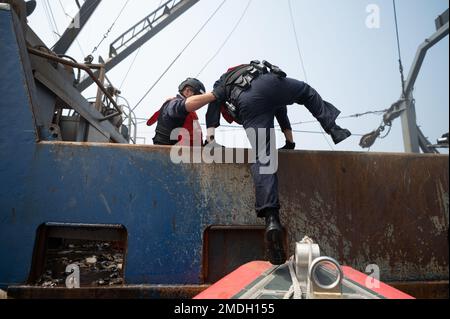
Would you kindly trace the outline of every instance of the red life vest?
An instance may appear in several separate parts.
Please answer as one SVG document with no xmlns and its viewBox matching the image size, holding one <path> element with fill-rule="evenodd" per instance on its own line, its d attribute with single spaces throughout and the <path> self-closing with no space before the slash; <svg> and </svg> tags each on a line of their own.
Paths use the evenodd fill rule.
<svg viewBox="0 0 450 319">
<path fill-rule="evenodd" d="M 229 124 L 231 124 L 237 120 L 232 116 L 230 114 L 227 109 L 225 105 L 222 105 L 220 110 L 223 117 Z"/>
<path fill-rule="evenodd" d="M 203 136 L 201 127 L 199 123 L 199 119 L 195 111 L 188 114 L 188 115 L 184 123 L 183 128 L 189 132 L 190 140 L 188 141 L 184 141 L 182 136 L 180 135 L 178 139 L 179 144 L 183 146 L 189 146 L 194 147 L 194 137 L 196 133 L 200 138 L 200 144 L 203 140 Z M 151 126 L 157 123 L 159 116 L 161 112 L 161 109 L 155 113 L 147 122 L 147 126 Z"/>
</svg>

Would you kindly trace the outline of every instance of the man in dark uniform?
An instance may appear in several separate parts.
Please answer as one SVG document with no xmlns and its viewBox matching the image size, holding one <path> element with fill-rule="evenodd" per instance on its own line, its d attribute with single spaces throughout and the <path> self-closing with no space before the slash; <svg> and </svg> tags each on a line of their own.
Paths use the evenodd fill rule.
<svg viewBox="0 0 450 319">
<path fill-rule="evenodd" d="M 351 136 L 351 132 L 338 126 L 335 121 L 341 112 L 331 104 L 322 100 L 321 96 L 312 87 L 305 83 L 288 77 L 281 69 L 267 62 L 253 61 L 249 64 L 245 64 L 229 70 L 214 84 L 214 92 L 189 99 L 186 104 L 188 110 L 195 110 L 210 102 L 207 115 L 208 137 L 207 143 L 214 143 L 214 129 L 220 125 L 220 113 L 221 105 L 226 104 L 228 112 L 246 129 L 253 129 L 256 134 L 256 138 L 249 138 L 252 146 L 256 151 L 257 159 L 251 168 L 254 181 L 256 196 L 256 209 L 258 216 L 266 219 L 266 243 L 270 262 L 276 265 L 283 264 L 286 260 L 286 256 L 283 243 L 283 229 L 280 222 L 279 215 L 280 205 L 278 191 L 278 177 L 276 173 L 270 174 L 262 174 L 261 169 L 268 165 L 262 163 L 260 159 L 262 152 L 270 153 L 270 142 L 271 131 L 274 127 L 274 117 L 284 117 L 286 105 L 291 105 L 295 103 L 304 105 L 320 123 L 323 128 L 332 138 L 336 145 Z M 260 131 L 257 129 L 265 129 L 266 137 L 266 145 L 258 145 Z"/>
<path fill-rule="evenodd" d="M 179 89 L 180 94 L 176 97 L 167 101 L 155 115 L 157 115 L 157 121 L 156 134 L 153 139 L 154 145 L 174 145 L 179 142 L 176 140 L 171 140 L 171 133 L 176 129 L 183 128 L 188 124 L 192 127 L 191 134 L 192 135 L 194 130 L 192 126 L 193 119 L 196 118 L 195 112 L 188 112 L 185 105 L 186 99 L 192 96 L 203 94 L 205 93 L 205 88 L 202 82 L 194 78 L 189 78 L 180 84 Z M 152 119 L 150 119 L 147 125 L 154 125 Z M 190 121 L 190 124 L 185 122 Z M 193 136 L 190 136 L 191 140 Z"/>
</svg>

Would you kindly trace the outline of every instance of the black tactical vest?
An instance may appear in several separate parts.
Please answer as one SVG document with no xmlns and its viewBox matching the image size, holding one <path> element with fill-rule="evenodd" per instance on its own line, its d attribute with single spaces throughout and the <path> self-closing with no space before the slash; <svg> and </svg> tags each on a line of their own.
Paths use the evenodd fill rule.
<svg viewBox="0 0 450 319">
<path fill-rule="evenodd" d="M 170 140 L 170 136 L 173 130 L 183 127 L 186 120 L 186 118 L 179 119 L 175 119 L 168 116 L 167 108 L 172 101 L 168 101 L 161 108 L 156 129 L 156 134 L 153 139 L 154 145 L 174 145 L 178 143 L 178 140 Z M 178 100 L 181 97 L 177 97 Z"/>
</svg>

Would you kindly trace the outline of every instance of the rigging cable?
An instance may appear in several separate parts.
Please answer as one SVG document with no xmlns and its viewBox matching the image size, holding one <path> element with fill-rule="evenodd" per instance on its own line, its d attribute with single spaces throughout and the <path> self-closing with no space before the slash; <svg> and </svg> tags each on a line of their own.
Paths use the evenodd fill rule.
<svg viewBox="0 0 450 319">
<path fill-rule="evenodd" d="M 57 33 L 60 37 L 60 34 L 56 21 L 53 11 L 49 2 L 49 0 L 46 0 L 47 4 L 50 14 L 51 17 Z"/>
<path fill-rule="evenodd" d="M 384 110 L 374 111 L 370 111 L 362 113 L 359 113 L 347 116 L 341 116 L 337 118 L 341 119 L 344 119 L 357 118 L 368 115 L 382 115 L 388 111 L 390 109 L 386 109 Z M 310 124 L 314 123 L 318 123 L 317 119 L 312 121 L 305 121 L 292 123 L 290 124 L 294 126 L 297 125 Z"/>
<path fill-rule="evenodd" d="M 65 15 L 67 17 L 71 19 L 71 21 L 75 19 L 69 15 L 65 9 L 65 8 L 62 3 L 61 0 L 58 0 L 61 8 Z M 76 38 L 75 40 L 80 50 L 80 53 L 81 51 L 83 57 L 85 57 L 86 56 L 82 47 L 78 39 Z"/>
<path fill-rule="evenodd" d="M 218 132 L 236 132 L 236 130 L 244 130 L 243 127 L 239 126 L 227 125 L 222 125 L 219 127 L 224 128 L 226 129 L 224 130 L 218 130 Z M 322 134 L 320 135 L 326 134 L 326 133 L 318 131 L 302 130 L 293 130 L 294 133 L 316 134 Z M 360 137 L 365 136 L 362 134 L 352 134 L 353 137 Z M 274 130 L 281 132 L 282 130 L 277 128 Z"/>
<path fill-rule="evenodd" d="M 121 90 L 128 77 L 128 76 L 132 69 L 140 52 L 142 47 L 139 47 L 139 48 L 136 53 L 131 64 L 130 65 L 126 73 L 122 82 L 119 87 L 119 90 Z"/>
<path fill-rule="evenodd" d="M 133 67 L 140 52 L 142 47 L 139 47 L 139 48 L 136 53 L 134 58 L 133 59 L 132 63 L 131 63 L 119 88 L 119 90 L 121 90 L 128 77 L 129 74 Z M 160 2 L 157 8 L 160 8 L 163 1 L 164 0 L 160 0 Z M 153 21 L 155 19 L 157 12 L 156 10 L 155 13 L 153 17 Z"/>
<path fill-rule="evenodd" d="M 308 82 L 308 78 L 304 62 L 303 57 L 300 46 L 299 39 L 296 28 L 294 18 L 293 12 L 292 5 L 290 0 L 288 0 L 290 15 L 292 26 L 294 32 L 299 59 L 301 63 L 303 73 L 305 78 L 305 82 Z"/>
<path fill-rule="evenodd" d="M 374 111 L 370 111 L 362 113 L 358 113 L 346 116 L 341 116 L 337 118 L 341 119 L 346 119 L 357 118 L 362 117 L 368 115 L 381 115 L 388 111 L 388 108 L 384 110 Z M 311 120 L 313 121 L 306 121 L 291 123 L 292 126 L 295 126 L 307 124 L 319 123 L 319 121 L 315 120 Z M 233 125 L 222 125 L 220 126 L 236 128 L 241 128 L 241 126 Z M 200 125 L 205 126 L 206 124 L 204 123 L 200 123 Z M 144 118 L 142 118 L 138 120 L 144 120 Z M 280 125 L 276 125 L 277 128 Z M 323 132 L 323 134 L 327 134 L 325 133 Z"/>
<path fill-rule="evenodd" d="M 383 139 L 387 137 L 390 133 L 392 129 L 392 121 L 388 119 L 383 118 L 383 120 L 377 130 L 367 134 L 361 139 L 360 144 L 361 147 L 370 149 L 374 144 L 378 138 Z M 396 5 L 396 1 L 394 0 L 393 1 L 394 18 L 397 44 L 399 59 L 399 68 L 401 77 L 402 91 L 402 100 L 394 104 L 391 108 L 398 104 L 398 103 L 407 99 L 406 92 L 404 73 L 403 63 L 402 61 L 400 40 L 398 22 L 397 10 Z M 381 137 L 381 133 L 385 131 L 387 126 L 388 130 L 385 135 Z"/>
<path fill-rule="evenodd" d="M 394 14 L 395 22 L 396 36 L 397 40 L 397 44 L 399 59 L 399 67 L 401 78 L 402 88 L 402 92 L 403 98 L 406 98 L 406 92 L 405 83 L 404 70 L 402 59 L 401 50 L 400 40 L 398 22 L 397 12 L 396 5 L 396 1 L 394 0 L 393 1 Z"/>
<path fill-rule="evenodd" d="M 380 110 L 378 111 L 369 111 L 362 113 L 358 113 L 346 116 L 339 117 L 339 119 L 344 119 L 357 118 L 368 115 L 377 115 L 384 114 L 387 110 Z M 220 126 L 229 130 L 222 130 L 219 132 L 236 132 L 237 129 L 243 129 L 242 126 L 232 125 L 222 125 Z M 320 134 L 325 135 L 326 133 L 322 130 L 321 132 L 301 130 L 295 130 L 295 129 L 291 132 L 297 133 L 316 134 Z M 290 124 L 293 126 L 306 124 L 319 123 L 316 119 L 312 121 L 308 121 L 292 123 Z M 388 132 L 380 139 L 386 138 L 390 131 L 391 131 L 391 127 L 388 127 Z M 364 134 L 352 134 L 352 136 L 359 137 L 364 137 Z M 276 125 L 276 131 L 282 131 L 278 129 L 279 125 Z M 205 123 L 200 123 L 200 125 L 205 126 Z M 380 132 L 380 133 L 384 131 L 384 127 Z M 142 118 L 141 120 L 146 120 Z"/>
<path fill-rule="evenodd" d="M 290 15 L 292 26 L 294 33 L 299 57 L 302 67 L 305 78 L 305 81 L 308 82 L 308 78 L 305 67 L 302 52 L 301 54 L 301 49 L 299 41 L 299 39 L 294 19 L 293 11 L 291 3 L 291 0 L 288 0 Z M 320 129 L 323 134 L 322 135 L 326 141 L 326 142 L 331 149 L 332 150 L 334 150 L 334 148 L 331 144 L 321 126 Z"/>
<path fill-rule="evenodd" d="M 130 0 L 127 0 L 114 21 L 107 31 L 104 35 L 103 37 L 96 47 L 94 47 L 93 52 L 92 50 L 91 55 L 93 55 L 98 49 L 105 39 L 108 38 L 109 35 L 116 23 L 123 13 Z"/>
<path fill-rule="evenodd" d="M 217 56 L 221 51 L 227 43 L 236 30 L 239 26 L 246 14 L 253 0 L 249 0 L 242 14 L 230 33 L 228 35 L 222 44 L 212 57 L 206 63 L 199 72 L 196 77 L 198 78 L 202 73 Z"/>
<path fill-rule="evenodd" d="M 167 73 L 176 62 L 187 49 L 190 45 L 197 37 L 201 32 L 217 13 L 226 2 L 228 0 L 223 0 L 221 4 L 218 7 L 206 21 L 198 31 L 182 50 L 175 58 L 166 69 L 159 77 L 156 81 L 148 90 L 132 110 L 134 111 L 144 100 L 153 89 L 161 80 Z"/>
<path fill-rule="evenodd" d="M 56 31 L 53 25 L 50 15 L 49 10 L 47 6 L 48 5 L 46 1 L 43 1 L 43 6 L 44 10 L 50 30 L 53 35 L 54 40 L 56 41 L 58 40 L 57 38 Z"/>
</svg>

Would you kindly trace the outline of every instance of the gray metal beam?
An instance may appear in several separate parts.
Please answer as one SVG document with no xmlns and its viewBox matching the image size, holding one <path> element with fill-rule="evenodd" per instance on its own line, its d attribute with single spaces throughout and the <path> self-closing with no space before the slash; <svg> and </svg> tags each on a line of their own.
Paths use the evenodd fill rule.
<svg viewBox="0 0 450 319">
<path fill-rule="evenodd" d="M 439 151 L 437 150 L 423 133 L 419 127 L 417 127 L 419 142 L 420 147 L 424 153 L 431 154 L 439 154 Z"/>
<path fill-rule="evenodd" d="M 128 144 L 128 142 L 116 129 L 109 121 L 101 121 L 105 117 L 93 107 L 88 102 L 67 79 L 66 79 L 44 59 L 34 56 L 30 56 L 34 71 L 35 78 L 76 111 L 103 135 L 107 138 L 111 139 L 115 142 Z"/>
<path fill-rule="evenodd" d="M 420 153 L 420 147 L 425 152 L 437 152 L 437 149 L 430 149 L 429 143 L 417 125 L 416 116 L 415 105 L 413 97 L 413 89 L 422 66 L 428 50 L 449 34 L 449 12 L 448 9 L 436 19 L 436 25 L 438 30 L 429 38 L 419 46 L 409 74 L 404 86 L 405 90 L 402 94 L 400 100 L 393 105 L 384 115 L 384 123 L 389 126 L 395 118 L 401 116 L 405 151 L 411 153 Z"/>
<path fill-rule="evenodd" d="M 421 138 L 417 125 L 415 106 L 412 94 L 415 84 L 428 50 L 431 48 L 446 36 L 449 32 L 449 21 L 429 38 L 419 46 L 417 53 L 413 62 L 412 67 L 405 84 L 405 92 L 407 100 L 405 106 L 405 111 L 401 114 L 403 135 L 405 151 L 411 153 L 420 153 L 421 145 L 424 152 L 428 151 L 424 141 Z"/>
<path fill-rule="evenodd" d="M 65 54 L 76 39 L 79 34 L 90 18 L 102 0 L 86 0 L 73 20 L 69 26 L 59 40 L 54 46 L 53 51 L 59 54 Z"/>
<path fill-rule="evenodd" d="M 405 106 L 401 116 L 405 152 L 410 153 L 420 153 L 420 148 L 418 135 L 416 113 L 415 108 L 415 104 L 411 95 L 403 102 Z"/>
<path fill-rule="evenodd" d="M 436 30 L 438 30 L 447 23 L 449 22 L 449 9 L 447 9 L 444 13 L 439 16 L 435 21 L 436 26 Z"/>
<path fill-rule="evenodd" d="M 449 21 L 436 32 L 429 38 L 424 41 L 419 47 L 417 53 L 413 62 L 411 70 L 406 81 L 405 86 L 406 96 L 408 96 L 410 92 L 412 92 L 414 86 L 423 63 L 428 50 L 449 34 Z"/>
<path fill-rule="evenodd" d="M 106 62 L 105 67 L 106 72 L 108 72 L 152 38 L 199 1 L 200 0 L 171 0 L 167 1 L 157 9 L 136 24 L 124 33 L 113 42 L 110 47 L 110 59 Z M 90 86 L 93 82 L 91 78 L 85 77 L 78 86 L 80 93 Z M 98 76 L 98 71 L 95 75 Z"/>
</svg>

